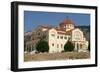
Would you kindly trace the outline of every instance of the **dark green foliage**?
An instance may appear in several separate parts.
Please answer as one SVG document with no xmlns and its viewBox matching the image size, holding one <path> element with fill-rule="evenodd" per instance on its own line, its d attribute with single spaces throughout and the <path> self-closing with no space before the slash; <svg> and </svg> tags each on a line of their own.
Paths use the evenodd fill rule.
<svg viewBox="0 0 100 73">
<path fill-rule="evenodd" d="M 48 52 L 49 51 L 49 47 L 48 42 L 44 41 L 45 40 L 40 40 L 36 45 L 36 50 L 39 52 Z"/>
<path fill-rule="evenodd" d="M 72 42 L 68 41 L 64 46 L 65 53 L 66 52 L 67 52 L 70 51 L 68 52 L 74 51 L 74 46 Z"/>
</svg>

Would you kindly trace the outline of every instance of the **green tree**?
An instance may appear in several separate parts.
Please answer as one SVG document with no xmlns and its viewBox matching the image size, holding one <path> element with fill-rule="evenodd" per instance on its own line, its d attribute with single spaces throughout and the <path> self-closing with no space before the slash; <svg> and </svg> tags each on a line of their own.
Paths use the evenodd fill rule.
<svg viewBox="0 0 100 73">
<path fill-rule="evenodd" d="M 68 41 L 64 46 L 64 48 L 65 52 L 72 51 L 74 51 L 74 46 L 72 42 Z"/>
<path fill-rule="evenodd" d="M 39 52 L 48 52 L 49 51 L 49 47 L 48 42 L 44 41 L 45 40 L 40 40 L 36 45 L 36 50 Z"/>
</svg>

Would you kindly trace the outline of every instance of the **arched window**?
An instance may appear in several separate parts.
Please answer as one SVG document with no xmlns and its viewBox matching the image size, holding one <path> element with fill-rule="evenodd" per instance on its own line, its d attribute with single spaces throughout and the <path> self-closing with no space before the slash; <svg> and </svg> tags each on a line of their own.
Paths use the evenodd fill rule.
<svg viewBox="0 0 100 73">
<path fill-rule="evenodd" d="M 54 46 L 54 43 L 52 43 L 52 46 Z"/>
<path fill-rule="evenodd" d="M 63 44 L 61 44 L 61 48 L 63 48 Z"/>
<path fill-rule="evenodd" d="M 74 36 L 75 40 L 79 41 L 82 40 L 83 36 L 82 38 L 83 34 L 81 32 L 77 31 L 74 33 Z"/>
</svg>

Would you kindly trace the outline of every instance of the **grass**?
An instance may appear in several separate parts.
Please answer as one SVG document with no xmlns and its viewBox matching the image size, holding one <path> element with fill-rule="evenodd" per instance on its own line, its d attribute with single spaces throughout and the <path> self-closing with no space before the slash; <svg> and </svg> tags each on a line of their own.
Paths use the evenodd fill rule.
<svg viewBox="0 0 100 73">
<path fill-rule="evenodd" d="M 78 59 L 86 59 L 90 58 L 90 53 L 88 52 L 65 52 L 63 53 L 44 53 L 34 54 L 30 54 L 28 53 L 24 54 L 24 60 L 25 62 L 32 61 L 41 61 L 54 60 L 66 60 L 73 59 L 71 60 Z"/>
</svg>

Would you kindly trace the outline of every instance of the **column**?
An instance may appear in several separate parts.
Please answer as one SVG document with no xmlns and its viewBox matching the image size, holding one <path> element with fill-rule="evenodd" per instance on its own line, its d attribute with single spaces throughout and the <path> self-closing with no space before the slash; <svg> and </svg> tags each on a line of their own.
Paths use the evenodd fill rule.
<svg viewBox="0 0 100 73">
<path fill-rule="evenodd" d="M 80 42 L 79 44 L 79 51 L 80 49 Z"/>
<path fill-rule="evenodd" d="M 75 51 L 77 51 L 77 43 L 75 41 Z"/>
</svg>

